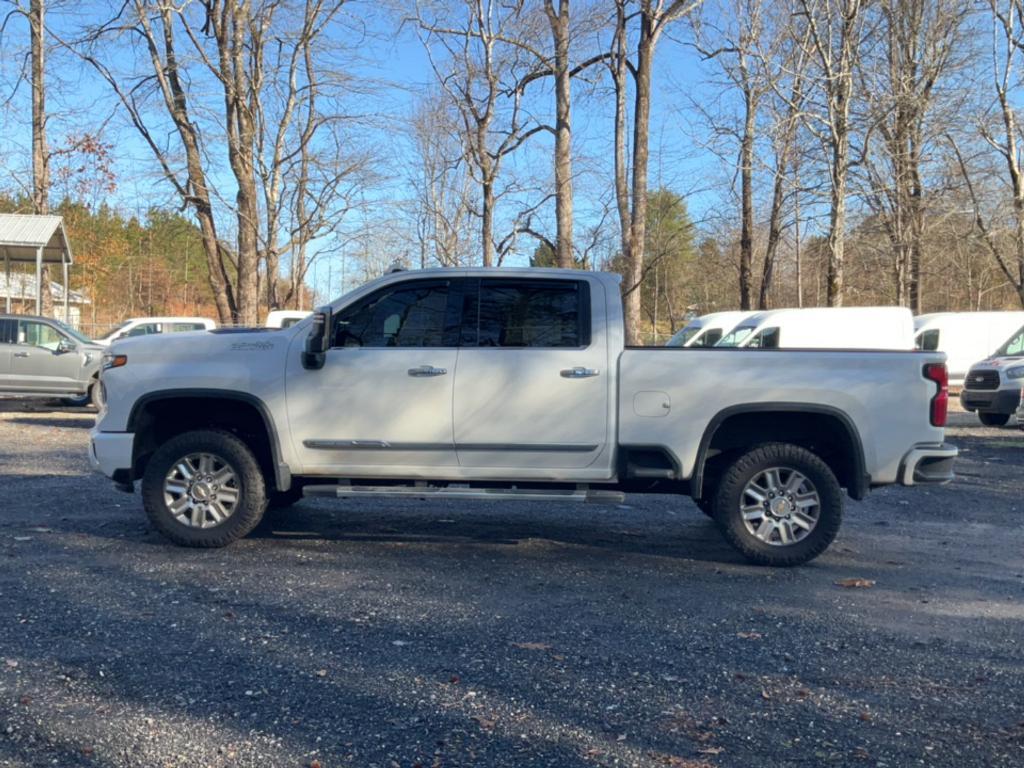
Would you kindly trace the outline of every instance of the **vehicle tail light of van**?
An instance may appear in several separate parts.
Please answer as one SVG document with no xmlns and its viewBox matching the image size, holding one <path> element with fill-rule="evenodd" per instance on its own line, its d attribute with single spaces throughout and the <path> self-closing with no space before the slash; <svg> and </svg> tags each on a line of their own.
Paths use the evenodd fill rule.
<svg viewBox="0 0 1024 768">
<path fill-rule="evenodd" d="M 945 363 L 931 363 L 924 366 L 923 375 L 927 379 L 936 383 L 937 390 L 930 403 L 930 421 L 933 426 L 944 427 L 947 421 L 949 397 L 948 380 L 948 372 Z"/>
</svg>

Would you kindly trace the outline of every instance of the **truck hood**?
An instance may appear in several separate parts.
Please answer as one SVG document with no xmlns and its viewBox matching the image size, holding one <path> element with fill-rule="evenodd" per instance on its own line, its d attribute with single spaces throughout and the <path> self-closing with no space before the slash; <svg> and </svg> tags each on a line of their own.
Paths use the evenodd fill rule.
<svg viewBox="0 0 1024 768">
<path fill-rule="evenodd" d="M 107 350 L 112 354 L 126 354 L 130 362 L 169 361 L 191 361 L 215 357 L 221 360 L 236 356 L 247 358 L 251 355 L 282 350 L 288 345 L 291 334 L 279 329 L 249 328 L 223 328 L 219 329 L 161 334 L 116 340 Z"/>
</svg>

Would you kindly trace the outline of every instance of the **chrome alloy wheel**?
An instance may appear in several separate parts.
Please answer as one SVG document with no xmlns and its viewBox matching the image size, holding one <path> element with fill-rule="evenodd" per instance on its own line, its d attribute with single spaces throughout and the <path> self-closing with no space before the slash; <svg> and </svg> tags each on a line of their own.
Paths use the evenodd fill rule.
<svg viewBox="0 0 1024 768">
<path fill-rule="evenodd" d="M 764 543 L 776 546 L 788 546 L 800 542 L 811 533 L 817 524 L 821 510 L 821 500 L 817 490 L 810 480 L 795 469 L 784 467 L 773 467 L 761 471 L 746 484 L 740 498 L 740 504 L 744 525 L 749 533 Z"/>
<path fill-rule="evenodd" d="M 171 515 L 181 524 L 196 528 L 209 528 L 223 523 L 233 514 L 239 502 L 240 492 L 237 473 L 231 465 L 220 457 L 210 453 L 193 453 L 185 456 L 174 464 L 164 480 L 163 489 L 164 502 Z"/>
</svg>

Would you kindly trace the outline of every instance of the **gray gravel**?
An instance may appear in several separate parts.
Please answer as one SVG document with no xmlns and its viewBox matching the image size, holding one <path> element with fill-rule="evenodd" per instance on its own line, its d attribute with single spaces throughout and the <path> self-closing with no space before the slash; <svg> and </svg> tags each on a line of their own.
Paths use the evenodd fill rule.
<svg viewBox="0 0 1024 768">
<path fill-rule="evenodd" d="M 5 403 L 0 416 L 0 766 L 559 766 L 627 765 L 646 766 L 1022 766 L 1024 750 L 1024 432 L 975 427 L 971 416 L 956 414 L 950 436 L 964 451 L 955 485 L 932 489 L 884 489 L 849 507 L 844 529 L 832 550 L 809 567 L 779 571 L 747 566 L 724 544 L 711 523 L 689 501 L 671 497 L 630 497 L 623 506 L 562 506 L 539 503 L 305 502 L 225 551 L 190 551 L 168 545 L 148 528 L 137 496 L 123 495 L 88 470 L 84 455 L 91 415 Z M 850 578 L 873 580 L 871 588 L 842 588 L 835 582 Z"/>
</svg>

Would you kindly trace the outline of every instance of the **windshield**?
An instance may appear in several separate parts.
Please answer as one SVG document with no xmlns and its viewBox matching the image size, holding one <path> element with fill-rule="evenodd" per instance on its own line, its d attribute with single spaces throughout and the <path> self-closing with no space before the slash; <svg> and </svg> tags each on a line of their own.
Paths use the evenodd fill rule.
<svg viewBox="0 0 1024 768">
<path fill-rule="evenodd" d="M 671 337 L 665 346 L 674 347 L 678 347 L 685 346 L 688 341 L 701 331 L 701 327 L 697 326 L 687 326 Z"/>
<path fill-rule="evenodd" d="M 112 336 L 129 325 L 131 321 L 127 320 L 111 327 L 95 338 L 102 339 L 106 339 Z"/>
<path fill-rule="evenodd" d="M 92 340 L 82 334 L 68 325 L 60 321 L 56 321 L 62 331 L 80 343 L 93 344 Z"/>
<path fill-rule="evenodd" d="M 1024 354 L 1024 327 L 1022 327 L 1002 346 L 994 353 L 993 357 L 1015 356 Z"/>
<path fill-rule="evenodd" d="M 755 329 L 756 326 L 751 325 L 749 326 L 740 326 L 735 328 L 723 337 L 715 346 L 722 347 L 737 347 L 742 344 Z"/>
</svg>

